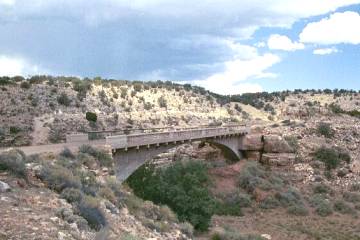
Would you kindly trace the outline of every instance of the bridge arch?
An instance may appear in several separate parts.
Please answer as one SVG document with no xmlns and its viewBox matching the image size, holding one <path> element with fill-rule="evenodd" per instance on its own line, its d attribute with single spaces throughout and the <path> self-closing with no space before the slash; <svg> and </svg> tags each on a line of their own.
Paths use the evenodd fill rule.
<svg viewBox="0 0 360 240">
<path fill-rule="evenodd" d="M 142 146 L 125 149 L 119 149 L 114 151 L 113 156 L 115 163 L 115 167 L 117 179 L 122 182 L 124 181 L 134 172 L 141 166 L 158 155 L 183 144 L 190 141 L 182 141 L 178 142 L 173 142 L 162 144 Z M 237 136 L 228 136 L 226 137 L 219 137 L 197 140 L 199 141 L 208 142 L 208 143 L 217 147 L 222 150 L 226 157 L 232 160 L 238 160 L 242 158 L 242 154 L 239 150 L 239 143 L 242 139 Z"/>
</svg>

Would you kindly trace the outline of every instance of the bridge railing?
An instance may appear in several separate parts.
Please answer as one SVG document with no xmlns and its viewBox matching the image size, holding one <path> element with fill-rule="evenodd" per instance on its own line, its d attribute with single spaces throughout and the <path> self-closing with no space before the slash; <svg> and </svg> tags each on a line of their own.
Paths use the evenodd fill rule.
<svg viewBox="0 0 360 240">
<path fill-rule="evenodd" d="M 246 127 L 234 126 L 227 127 L 210 128 L 194 129 L 190 129 L 178 131 L 174 131 L 151 133 L 147 133 L 124 135 L 110 136 L 106 137 L 106 144 L 110 145 L 114 148 L 128 148 L 132 147 L 149 145 L 180 141 L 201 139 L 206 138 L 225 135 L 239 133 L 243 133 L 248 131 Z"/>
</svg>

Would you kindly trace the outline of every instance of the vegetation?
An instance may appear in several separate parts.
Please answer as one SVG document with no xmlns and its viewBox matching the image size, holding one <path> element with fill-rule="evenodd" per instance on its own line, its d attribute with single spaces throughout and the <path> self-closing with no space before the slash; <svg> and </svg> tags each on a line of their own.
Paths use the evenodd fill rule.
<svg viewBox="0 0 360 240">
<path fill-rule="evenodd" d="M 349 163 L 351 159 L 349 154 L 343 150 L 338 148 L 333 148 L 321 147 L 315 151 L 314 154 L 315 159 L 324 162 L 328 170 L 334 169 L 336 168 L 343 162 Z"/>
<path fill-rule="evenodd" d="M 334 133 L 333 129 L 332 129 L 330 124 L 321 122 L 321 123 L 318 124 L 317 129 L 318 134 L 319 134 L 326 137 L 327 138 L 332 138 L 334 135 Z"/>
<path fill-rule="evenodd" d="M 62 92 L 64 93 L 61 93 L 59 97 L 57 99 L 58 103 L 65 106 L 70 106 L 71 102 L 71 98 L 70 100 L 66 93 Z"/>
<path fill-rule="evenodd" d="M 96 122 L 97 120 L 97 114 L 92 112 L 86 112 L 86 119 L 90 122 Z"/>
<path fill-rule="evenodd" d="M 12 151 L 5 152 L 1 154 L 0 155 L 0 171 L 7 171 L 20 177 L 27 178 L 27 173 L 25 165 L 26 160 L 26 156 L 25 155 L 22 151 L 18 150 L 10 150 Z"/>
<path fill-rule="evenodd" d="M 142 167 L 129 177 L 128 182 L 129 186 L 133 189 L 135 194 L 143 199 L 150 200 L 157 204 L 167 204 L 178 216 L 180 221 L 188 221 L 198 230 L 203 231 L 207 229 L 209 225 L 211 217 L 214 212 L 215 206 L 215 201 L 212 197 L 207 189 L 207 187 L 210 182 L 205 165 L 200 162 L 193 161 L 185 163 L 178 162 L 168 168 L 164 169 L 155 170 L 153 165 L 147 165 Z"/>
<path fill-rule="evenodd" d="M 83 145 L 79 148 L 79 152 L 88 154 L 96 159 L 96 160 L 100 165 L 101 166 L 109 167 L 112 166 L 113 163 L 112 156 L 104 150 L 98 149 L 95 148 L 89 145 Z"/>
<path fill-rule="evenodd" d="M 101 210 L 99 208 L 99 203 L 97 199 L 93 197 L 89 196 L 85 196 L 81 201 L 79 205 L 78 206 L 79 213 L 82 217 L 86 219 L 90 227 L 98 231 L 103 227 L 106 226 L 107 222 L 105 217 Z"/>
</svg>

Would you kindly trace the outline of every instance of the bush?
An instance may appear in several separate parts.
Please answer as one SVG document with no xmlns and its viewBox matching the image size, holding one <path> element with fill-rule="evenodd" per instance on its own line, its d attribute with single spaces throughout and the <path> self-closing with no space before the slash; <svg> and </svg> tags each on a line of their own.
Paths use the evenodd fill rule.
<svg viewBox="0 0 360 240">
<path fill-rule="evenodd" d="M 321 122 L 321 123 L 318 124 L 317 129 L 318 134 L 319 134 L 326 137 L 327 138 L 332 138 L 334 135 L 334 133 L 333 129 L 332 129 L 330 124 Z"/>
<path fill-rule="evenodd" d="M 314 155 L 317 160 L 324 162 L 328 170 L 337 168 L 341 162 L 342 161 L 348 162 L 350 161 L 349 158 L 350 158 L 349 154 L 343 152 L 338 149 L 322 147 L 315 151 Z"/>
<path fill-rule="evenodd" d="M 107 225 L 107 222 L 105 217 L 101 210 L 99 208 L 99 203 L 97 199 L 89 196 L 84 196 L 84 197 L 78 206 L 79 213 L 83 218 L 87 220 L 89 226 L 97 231 L 99 231 L 99 230 Z"/>
<path fill-rule="evenodd" d="M 254 162 L 248 162 L 242 170 L 239 177 L 238 182 L 239 186 L 247 191 L 251 193 L 252 192 L 258 187 L 262 189 L 267 190 L 271 189 L 272 186 L 270 182 L 265 179 L 266 175 L 265 171 L 258 163 Z"/>
<path fill-rule="evenodd" d="M 307 216 L 309 213 L 308 208 L 307 210 L 306 206 L 302 205 L 292 205 L 287 208 L 287 212 L 292 215 L 299 216 Z"/>
<path fill-rule="evenodd" d="M 86 119 L 91 122 L 96 122 L 97 120 L 97 114 L 92 112 L 86 112 Z"/>
<path fill-rule="evenodd" d="M 298 140 L 295 136 L 285 136 L 285 138 L 284 138 L 287 142 L 289 145 L 293 150 L 295 152 L 297 151 L 299 147 Z"/>
<path fill-rule="evenodd" d="M 65 147 L 60 153 L 60 156 L 71 159 L 75 159 L 75 155 L 73 154 L 69 148 Z"/>
<path fill-rule="evenodd" d="M 344 200 L 348 202 L 357 203 L 355 202 L 360 202 L 360 195 L 359 193 L 349 192 L 345 192 L 343 195 Z"/>
<path fill-rule="evenodd" d="M 159 107 L 163 108 L 167 108 L 167 103 L 166 99 L 162 96 L 158 98 L 158 101 Z"/>
<path fill-rule="evenodd" d="M 61 198 L 63 198 L 69 202 L 70 203 L 79 203 L 81 200 L 83 196 L 83 194 L 79 189 L 73 188 L 65 188 L 61 193 Z"/>
<path fill-rule="evenodd" d="M 243 235 L 236 231 L 230 229 L 226 229 L 226 230 L 219 232 L 215 233 L 211 236 L 211 240 L 264 240 L 264 238 L 260 236 L 256 235 Z"/>
<path fill-rule="evenodd" d="M 345 202 L 341 200 L 339 200 L 334 203 L 334 210 L 343 214 L 349 214 L 353 213 L 353 210 L 350 205 L 349 205 Z"/>
<path fill-rule="evenodd" d="M 314 185 L 313 189 L 313 193 L 318 194 L 328 194 L 332 193 L 332 189 L 328 186 L 324 184 L 320 183 L 315 185 Z"/>
<path fill-rule="evenodd" d="M 272 209 L 276 208 L 280 206 L 280 204 L 278 200 L 272 196 L 269 196 L 263 200 L 260 204 L 260 208 L 267 209 Z"/>
<path fill-rule="evenodd" d="M 330 203 L 326 202 L 322 202 L 318 204 L 315 209 L 316 213 L 320 216 L 325 217 L 331 215 L 333 212 L 332 208 Z"/>
<path fill-rule="evenodd" d="M 32 86 L 31 85 L 28 81 L 23 81 L 22 83 L 21 81 L 20 87 L 24 89 L 28 89 Z"/>
<path fill-rule="evenodd" d="M 49 188 L 54 190 L 58 192 L 60 192 L 66 188 L 79 188 L 81 187 L 81 183 L 79 177 L 73 175 L 73 173 L 68 169 L 57 165 L 53 166 L 47 165 L 49 166 L 44 166 L 39 175 L 40 179 L 44 181 L 48 186 Z"/>
<path fill-rule="evenodd" d="M 27 178 L 27 173 L 25 164 L 26 160 L 26 156 L 25 155 L 22 151 L 18 150 L 10 150 L 12 151 L 5 152 L 1 154 L 0 155 L 0 171 L 5 170 L 10 172 L 13 174 L 18 175 L 16 176 Z"/>
<path fill-rule="evenodd" d="M 284 206 L 288 207 L 294 205 L 303 205 L 302 199 L 300 194 L 297 190 L 293 188 L 289 188 L 286 192 L 279 193 L 279 192 L 275 194 L 275 197 L 279 202 L 282 206 Z"/>
<path fill-rule="evenodd" d="M 322 216 L 324 217 L 332 214 L 333 212 L 332 207 L 330 203 L 323 194 L 314 194 L 310 200 L 310 202 L 311 206 L 315 208 L 315 212 L 320 216 Z"/>
<path fill-rule="evenodd" d="M 164 204 L 169 206 L 178 216 L 180 221 L 188 221 L 198 230 L 203 231 L 207 229 L 215 209 L 215 201 L 212 197 L 207 187 L 210 182 L 206 167 L 202 162 L 192 161 L 185 163 L 177 162 L 173 165 L 165 169 L 155 170 L 154 166 L 150 165 L 145 165 L 141 167 L 133 174 L 129 177 L 127 181 L 129 185 L 134 191 L 136 195 L 144 199 L 152 201 L 157 204 Z"/>
<path fill-rule="evenodd" d="M 22 131 L 23 130 L 19 127 L 15 126 L 10 126 L 9 130 L 11 134 L 16 134 Z"/>
<path fill-rule="evenodd" d="M 59 97 L 57 99 L 58 103 L 65 106 L 70 106 L 71 101 L 67 95 L 67 94 L 63 92 L 64 93 L 61 93 Z"/>
<path fill-rule="evenodd" d="M 104 150 L 96 149 L 89 145 L 83 145 L 79 148 L 79 152 L 82 153 L 86 153 L 93 157 L 99 162 L 100 166 L 104 166 L 108 167 L 112 166 L 113 160 L 111 155 Z"/>
</svg>

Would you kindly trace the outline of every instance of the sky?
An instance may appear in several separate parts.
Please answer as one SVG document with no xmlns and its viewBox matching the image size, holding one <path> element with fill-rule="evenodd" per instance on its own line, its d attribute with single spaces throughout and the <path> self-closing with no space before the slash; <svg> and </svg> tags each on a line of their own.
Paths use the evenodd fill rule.
<svg viewBox="0 0 360 240">
<path fill-rule="evenodd" d="M 86 77 L 97 77 L 133 80 L 168 80 L 181 83 L 190 83 L 220 94 L 238 94 L 249 92 L 290 90 L 299 88 L 306 89 L 342 88 L 360 90 L 360 0 L 206 0 L 198 1 L 182 0 L 0 0 L 0 76 L 13 76 L 17 75 L 30 76 L 39 74 Z"/>
</svg>

